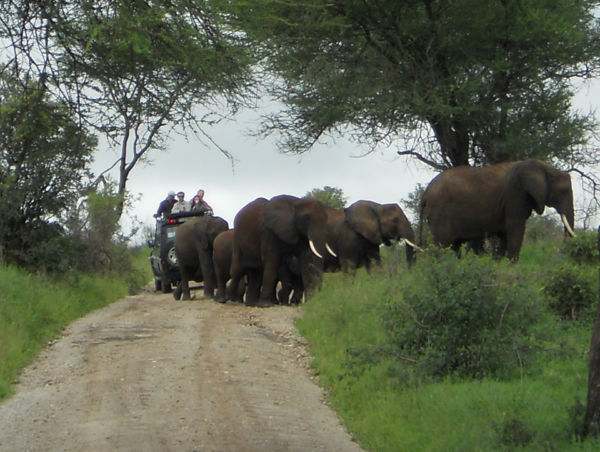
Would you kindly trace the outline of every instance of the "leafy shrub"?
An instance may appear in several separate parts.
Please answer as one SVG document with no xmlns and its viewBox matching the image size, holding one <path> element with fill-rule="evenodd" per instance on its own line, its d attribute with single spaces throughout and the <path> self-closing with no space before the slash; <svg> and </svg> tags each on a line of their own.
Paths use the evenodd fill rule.
<svg viewBox="0 0 600 452">
<path fill-rule="evenodd" d="M 580 263 L 590 263 L 597 262 L 599 259 L 600 253 L 598 249 L 598 237 L 596 231 L 580 231 L 576 236 L 564 241 L 563 248 L 567 255 L 577 262 Z"/>
<path fill-rule="evenodd" d="M 516 417 L 510 417 L 497 428 L 499 436 L 500 443 L 508 447 L 512 450 L 518 447 L 524 447 L 531 442 L 533 435 L 531 431 L 523 421 Z"/>
<path fill-rule="evenodd" d="M 505 282 L 495 276 L 498 263 L 471 255 L 459 260 L 451 253 L 438 253 L 438 258 L 421 259 L 412 278 L 407 279 L 406 287 L 401 289 L 401 299 L 390 297 L 384 312 L 384 323 L 390 335 L 395 354 L 404 361 L 415 363 L 420 374 L 436 377 L 454 375 L 459 377 L 476 378 L 505 375 L 521 364 L 527 355 L 529 330 L 536 318 L 541 303 L 535 301 L 540 299 L 527 283 L 512 275 Z"/>
<path fill-rule="evenodd" d="M 542 216 L 534 215 L 528 220 L 526 230 L 525 240 L 530 241 L 535 243 L 547 241 L 549 239 L 560 239 L 563 235 L 563 228 L 562 223 L 556 221 L 553 216 Z"/>
<path fill-rule="evenodd" d="M 580 317 L 581 312 L 590 307 L 595 299 L 595 292 L 591 282 L 586 277 L 584 273 L 576 266 L 568 265 L 570 266 L 564 266 L 550 274 L 548 284 L 544 287 L 544 292 L 548 299 L 547 303 L 550 310 L 557 314 L 562 318 L 575 320 Z"/>
</svg>

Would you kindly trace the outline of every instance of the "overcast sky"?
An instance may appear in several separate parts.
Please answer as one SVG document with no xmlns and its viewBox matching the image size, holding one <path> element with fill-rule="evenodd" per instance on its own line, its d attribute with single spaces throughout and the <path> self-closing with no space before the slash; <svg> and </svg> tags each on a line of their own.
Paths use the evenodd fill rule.
<svg viewBox="0 0 600 452">
<path fill-rule="evenodd" d="M 258 126 L 260 112 L 245 111 L 235 120 L 207 129 L 216 142 L 234 156 L 235 162 L 233 168 L 231 161 L 216 148 L 208 148 L 192 139 L 187 143 L 182 137 L 174 136 L 164 152 L 150 153 L 151 165 L 138 164 L 131 174 L 127 184 L 129 192 L 140 197 L 123 221 L 125 225 L 129 224 L 127 217 L 135 216 L 143 223 L 154 227 L 153 215 L 156 211 L 159 203 L 170 190 L 185 192 L 188 201 L 199 188 L 206 190 L 205 199 L 213 207 L 215 215 L 223 217 L 232 228 L 235 215 L 245 205 L 260 196 L 268 198 L 280 194 L 302 196 L 312 189 L 330 186 L 342 189 L 349 204 L 362 198 L 382 203 L 400 202 L 408 197 L 418 183 L 427 184 L 436 174 L 419 163 L 407 163 L 407 159 L 398 157 L 395 148 L 384 148 L 362 157 L 368 149 L 343 140 L 317 145 L 309 152 L 301 156 L 284 155 L 278 152 L 275 138 L 261 139 L 249 136 L 248 131 Z M 596 82 L 580 90 L 574 104 L 584 112 L 595 108 L 600 96 L 600 83 Z M 98 172 L 108 167 L 118 154 L 114 151 L 104 149 L 99 154 L 93 169 Z"/>
</svg>

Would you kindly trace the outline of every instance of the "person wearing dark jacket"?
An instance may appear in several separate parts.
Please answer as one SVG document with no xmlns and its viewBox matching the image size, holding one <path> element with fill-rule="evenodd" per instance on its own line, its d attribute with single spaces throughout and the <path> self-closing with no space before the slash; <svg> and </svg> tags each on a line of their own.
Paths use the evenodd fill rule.
<svg viewBox="0 0 600 452">
<path fill-rule="evenodd" d="M 159 218 L 165 216 L 165 217 L 169 215 L 176 201 L 175 198 L 175 191 L 170 191 L 167 196 L 167 198 L 162 201 L 159 205 L 157 212 L 153 216 L 155 218 Z"/>
</svg>

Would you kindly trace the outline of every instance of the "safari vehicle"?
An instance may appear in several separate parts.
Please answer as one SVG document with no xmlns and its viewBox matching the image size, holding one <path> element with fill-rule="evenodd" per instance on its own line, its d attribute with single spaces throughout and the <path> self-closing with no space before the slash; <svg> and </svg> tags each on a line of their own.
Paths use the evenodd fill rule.
<svg viewBox="0 0 600 452">
<path fill-rule="evenodd" d="M 155 290 L 165 293 L 171 292 L 172 286 L 177 284 L 181 278 L 174 246 L 174 240 L 177 228 L 186 221 L 194 217 L 203 215 L 203 212 L 184 212 L 180 213 L 172 214 L 164 219 L 160 219 L 156 221 L 156 225 L 155 236 L 153 240 L 149 240 L 148 244 L 151 249 L 150 257 L 150 261 L 154 276 L 155 286 Z"/>
</svg>

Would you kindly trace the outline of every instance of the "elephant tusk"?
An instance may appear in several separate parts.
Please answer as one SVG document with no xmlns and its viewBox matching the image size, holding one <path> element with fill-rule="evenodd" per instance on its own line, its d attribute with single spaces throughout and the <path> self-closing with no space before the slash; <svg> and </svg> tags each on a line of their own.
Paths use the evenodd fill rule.
<svg viewBox="0 0 600 452">
<path fill-rule="evenodd" d="M 311 250 L 318 258 L 323 259 L 323 256 L 317 252 L 317 251 L 312 240 L 309 240 L 309 245 Z"/>
<path fill-rule="evenodd" d="M 326 245 L 325 245 L 327 250 L 330 254 L 332 256 L 335 258 L 339 257 L 336 254 L 331 248 L 327 242 Z"/>
<path fill-rule="evenodd" d="M 403 241 L 408 245 L 417 250 L 422 251 L 423 251 L 423 249 L 414 243 L 409 240 L 405 238 L 402 238 Z"/>
<path fill-rule="evenodd" d="M 561 214 L 561 219 L 567 231 L 571 236 L 571 237 L 575 237 L 576 234 L 575 233 L 569 224 L 565 215 L 566 214 Z"/>
</svg>

